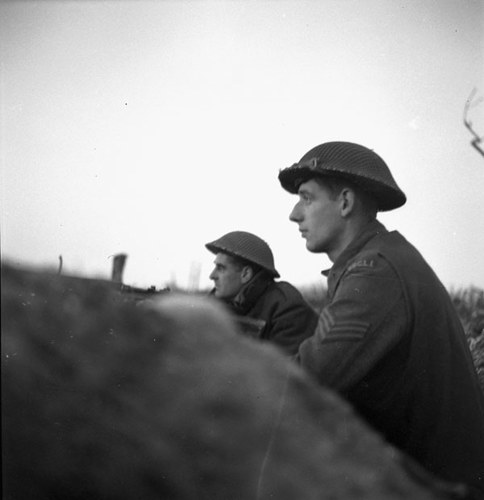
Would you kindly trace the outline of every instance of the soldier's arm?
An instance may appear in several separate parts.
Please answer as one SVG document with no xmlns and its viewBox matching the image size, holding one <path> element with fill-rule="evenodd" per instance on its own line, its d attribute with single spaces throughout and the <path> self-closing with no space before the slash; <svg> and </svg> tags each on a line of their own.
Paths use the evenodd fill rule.
<svg viewBox="0 0 484 500">
<path fill-rule="evenodd" d="M 332 301 L 321 313 L 315 333 L 301 344 L 296 359 L 323 384 L 341 391 L 347 390 L 360 380 L 375 366 L 378 361 L 398 343 L 406 330 L 408 321 L 404 294 L 401 282 L 391 267 L 383 258 L 375 256 L 372 266 L 356 266 L 343 276 L 338 286 Z"/>
</svg>

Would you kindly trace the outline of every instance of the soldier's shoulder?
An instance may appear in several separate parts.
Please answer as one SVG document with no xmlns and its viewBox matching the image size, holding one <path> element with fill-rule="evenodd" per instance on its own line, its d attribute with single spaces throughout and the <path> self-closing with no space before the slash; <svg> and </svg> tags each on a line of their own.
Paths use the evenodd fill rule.
<svg viewBox="0 0 484 500">
<path fill-rule="evenodd" d="M 391 261 L 387 258 L 386 254 L 377 248 L 369 248 L 360 252 L 347 262 L 345 272 L 351 274 L 359 273 L 368 274 L 387 274 L 393 272 Z"/>
</svg>

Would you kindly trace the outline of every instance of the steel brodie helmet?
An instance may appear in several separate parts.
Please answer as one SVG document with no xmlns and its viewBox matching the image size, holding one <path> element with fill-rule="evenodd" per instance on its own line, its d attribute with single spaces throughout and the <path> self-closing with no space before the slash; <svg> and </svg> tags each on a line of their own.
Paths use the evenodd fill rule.
<svg viewBox="0 0 484 500">
<path fill-rule="evenodd" d="M 325 143 L 317 146 L 306 153 L 299 162 L 287 168 L 281 170 L 278 177 L 283 188 L 293 194 L 297 193 L 300 184 L 315 177 L 330 177 L 346 179 L 358 186 L 364 191 L 376 199 L 379 211 L 388 211 L 402 206 L 406 201 L 406 196 L 396 183 L 388 167 L 381 157 L 371 150 L 363 146 L 354 143 L 337 141 Z"/>
<path fill-rule="evenodd" d="M 226 234 L 216 240 L 205 245 L 208 250 L 215 254 L 220 252 L 228 254 L 232 256 L 238 257 L 257 265 L 269 272 L 273 277 L 280 277 L 275 267 L 273 254 L 268 244 L 262 239 L 251 233 L 243 231 L 234 231 Z"/>
</svg>

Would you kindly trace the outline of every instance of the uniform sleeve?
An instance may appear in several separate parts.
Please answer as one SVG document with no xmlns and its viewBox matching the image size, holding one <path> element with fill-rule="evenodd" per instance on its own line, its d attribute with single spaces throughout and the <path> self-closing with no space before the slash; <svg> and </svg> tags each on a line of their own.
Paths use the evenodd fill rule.
<svg viewBox="0 0 484 500">
<path fill-rule="evenodd" d="M 381 256 L 371 260 L 372 265 L 355 267 L 343 275 L 336 290 L 331 304 L 324 308 L 319 317 L 315 333 L 301 344 L 296 359 L 323 384 L 342 392 L 347 390 L 357 383 L 397 344 L 404 334 L 407 322 L 407 314 L 403 290 L 400 281 L 388 263 Z"/>
<path fill-rule="evenodd" d="M 280 347 L 289 355 L 293 356 L 297 354 L 299 346 L 303 340 L 313 335 L 318 321 L 318 316 L 311 306 L 304 300 L 302 296 L 295 295 L 295 292 L 284 301 L 281 301 L 273 312 L 266 338 Z"/>
</svg>

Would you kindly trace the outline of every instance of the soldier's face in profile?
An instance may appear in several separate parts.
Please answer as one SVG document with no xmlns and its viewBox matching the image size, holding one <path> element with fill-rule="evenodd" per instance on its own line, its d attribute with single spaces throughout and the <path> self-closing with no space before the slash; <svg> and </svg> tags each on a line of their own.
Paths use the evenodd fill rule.
<svg viewBox="0 0 484 500">
<path fill-rule="evenodd" d="M 301 184 L 298 191 L 299 201 L 297 202 L 289 216 L 290 220 L 297 223 L 302 237 L 306 240 L 306 247 L 309 251 L 317 253 L 323 252 L 328 254 L 330 258 L 332 253 L 339 248 L 341 243 L 342 231 L 342 221 L 340 209 L 340 203 L 338 197 L 334 195 L 330 188 L 324 185 L 324 180 L 317 180 L 312 179 Z"/>
<path fill-rule="evenodd" d="M 215 296 L 218 298 L 228 300 L 234 298 L 241 289 L 244 283 L 243 280 L 243 266 L 241 266 L 233 260 L 231 256 L 223 253 L 218 253 L 214 261 L 215 266 L 209 277 L 214 282 L 215 292 Z"/>
</svg>

